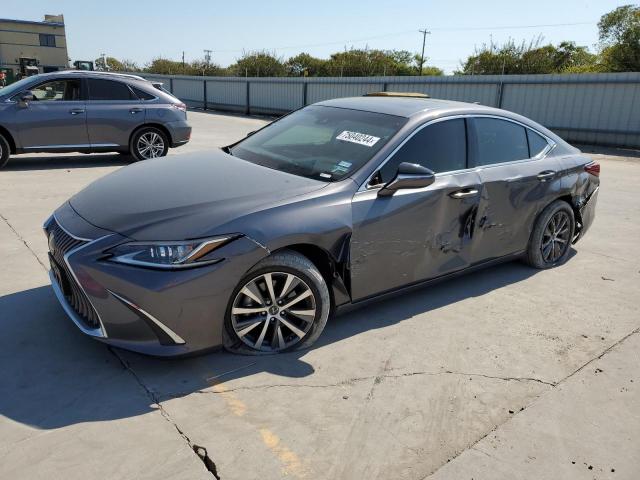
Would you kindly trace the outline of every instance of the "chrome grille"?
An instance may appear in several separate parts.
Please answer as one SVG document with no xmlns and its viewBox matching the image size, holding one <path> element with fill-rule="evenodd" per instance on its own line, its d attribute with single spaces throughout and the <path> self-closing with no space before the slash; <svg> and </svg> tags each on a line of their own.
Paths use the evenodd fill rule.
<svg viewBox="0 0 640 480">
<path fill-rule="evenodd" d="M 77 239 L 70 235 L 57 223 L 53 218 L 46 229 L 49 242 L 49 254 L 51 267 L 54 275 L 68 303 L 80 317 L 87 327 L 92 329 L 100 327 L 100 323 L 96 312 L 83 290 L 78 284 L 66 263 L 64 258 L 67 253 L 87 243 L 86 241 Z"/>
</svg>

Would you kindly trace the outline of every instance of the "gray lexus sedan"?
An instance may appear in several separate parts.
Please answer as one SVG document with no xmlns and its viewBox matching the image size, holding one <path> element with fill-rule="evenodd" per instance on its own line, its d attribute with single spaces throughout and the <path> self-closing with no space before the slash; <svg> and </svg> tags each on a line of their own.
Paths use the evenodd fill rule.
<svg viewBox="0 0 640 480">
<path fill-rule="evenodd" d="M 72 71 L 61 71 L 28 77 L 0 90 L 0 168 L 4 167 L 12 154 L 36 152 L 117 152 L 130 155 L 133 160 L 143 160 L 166 155 L 169 148 L 186 144 L 190 140 L 191 128 L 187 122 L 186 105 L 163 89 L 161 84 L 150 82 L 138 76 L 104 72 Z"/>
<path fill-rule="evenodd" d="M 308 347 L 319 337 L 331 313 L 339 307 L 451 277 L 470 270 L 518 258 L 541 270 L 565 263 L 572 245 L 588 230 L 593 221 L 598 192 L 600 166 L 542 126 L 514 113 L 478 105 L 424 98 L 372 95 L 325 101 L 297 110 L 221 150 L 137 163 L 101 178 L 63 204 L 43 226 L 49 241 L 52 286 L 65 311 L 84 333 L 112 345 L 158 356 L 180 355 L 217 347 L 244 353 L 273 353 Z"/>
</svg>

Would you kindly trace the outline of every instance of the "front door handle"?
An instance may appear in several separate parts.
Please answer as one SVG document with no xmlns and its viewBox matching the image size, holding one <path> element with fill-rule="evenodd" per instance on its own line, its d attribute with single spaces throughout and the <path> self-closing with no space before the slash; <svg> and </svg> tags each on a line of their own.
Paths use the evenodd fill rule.
<svg viewBox="0 0 640 480">
<path fill-rule="evenodd" d="M 546 170 L 542 172 L 541 172 L 537 175 L 537 179 L 543 182 L 553 177 L 556 173 L 555 171 L 551 170 Z"/>
<path fill-rule="evenodd" d="M 76 115 L 85 113 L 85 109 L 72 109 L 68 112 L 72 115 Z"/>
<path fill-rule="evenodd" d="M 465 189 L 453 192 L 449 194 L 450 197 L 456 199 L 460 199 L 477 195 L 478 194 L 478 190 L 474 188 L 467 188 Z"/>
<path fill-rule="evenodd" d="M 141 112 L 144 110 L 141 108 L 133 108 L 129 110 L 131 114 L 136 114 Z"/>
</svg>

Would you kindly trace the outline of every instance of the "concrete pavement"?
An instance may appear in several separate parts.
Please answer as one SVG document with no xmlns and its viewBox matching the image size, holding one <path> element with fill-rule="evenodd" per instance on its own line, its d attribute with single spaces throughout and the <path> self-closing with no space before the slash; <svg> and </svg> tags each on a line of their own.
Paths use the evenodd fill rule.
<svg viewBox="0 0 640 480">
<path fill-rule="evenodd" d="M 125 164 L 117 155 L 17 156 L 0 175 L 0 369 L 0 478 L 149 478 L 296 479 L 433 479 L 594 478 L 634 479 L 640 477 L 639 329 L 637 299 L 640 292 L 640 160 L 634 152 L 612 151 L 596 156 L 602 165 L 602 185 L 595 224 L 564 267 L 538 273 L 516 261 L 375 304 L 332 319 L 314 349 L 272 357 L 242 357 L 220 352 L 189 359 L 160 360 L 111 349 L 82 335 L 66 317 L 52 294 L 46 274 L 46 243 L 40 224 L 58 205 L 89 182 Z M 230 143 L 265 123 L 260 119 L 190 112 L 194 130 L 193 142 L 169 154 L 177 155 Z M 194 452 L 194 445 L 206 449 L 205 461 Z"/>
</svg>

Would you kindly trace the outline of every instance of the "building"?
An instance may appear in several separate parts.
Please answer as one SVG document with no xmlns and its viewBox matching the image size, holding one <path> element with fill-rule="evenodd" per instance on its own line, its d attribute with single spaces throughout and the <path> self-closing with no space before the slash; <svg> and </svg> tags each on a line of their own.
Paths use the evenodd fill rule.
<svg viewBox="0 0 640 480">
<path fill-rule="evenodd" d="M 44 21 L 33 21 L 6 19 L 0 18 L 0 69 L 7 74 L 8 83 L 23 76 L 60 70 L 68 68 L 68 56 L 63 15 L 45 15 Z"/>
</svg>

